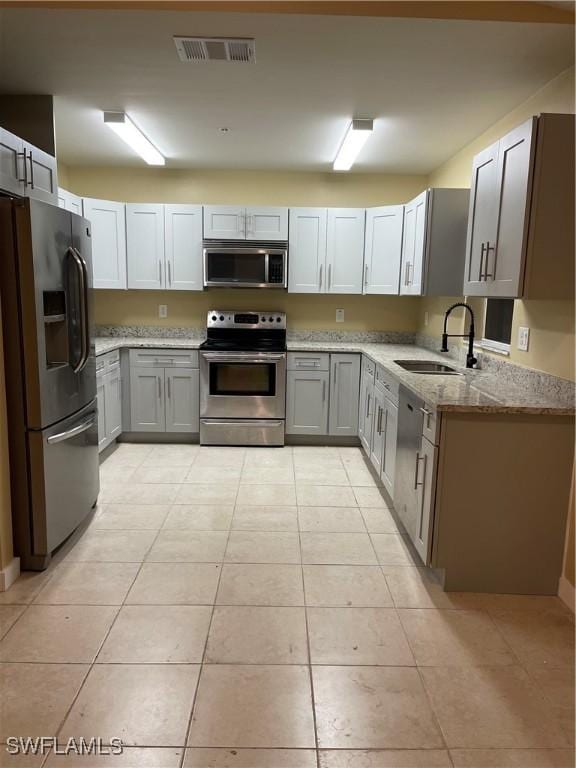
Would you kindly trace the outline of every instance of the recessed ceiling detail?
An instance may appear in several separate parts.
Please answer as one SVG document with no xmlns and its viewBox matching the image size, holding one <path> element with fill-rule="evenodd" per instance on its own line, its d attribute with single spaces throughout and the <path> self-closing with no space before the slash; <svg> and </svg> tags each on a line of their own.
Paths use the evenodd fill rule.
<svg viewBox="0 0 576 768">
<path fill-rule="evenodd" d="M 243 63 L 255 63 L 255 40 L 248 38 L 241 39 L 225 38 L 175 37 L 174 41 L 180 60 L 186 62 L 223 61 Z"/>
</svg>

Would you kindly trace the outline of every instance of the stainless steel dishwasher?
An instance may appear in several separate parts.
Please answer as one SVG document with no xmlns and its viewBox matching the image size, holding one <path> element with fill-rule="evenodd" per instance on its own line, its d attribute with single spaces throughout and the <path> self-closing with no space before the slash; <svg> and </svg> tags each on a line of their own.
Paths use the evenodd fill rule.
<svg viewBox="0 0 576 768">
<path fill-rule="evenodd" d="M 412 541 L 416 545 L 421 527 L 422 513 L 421 504 L 423 495 L 418 492 L 418 473 L 424 469 L 418 465 L 423 464 L 421 450 L 424 414 L 424 402 L 413 394 L 404 386 L 400 386 L 399 397 L 398 428 L 395 479 L 395 508 Z"/>
</svg>

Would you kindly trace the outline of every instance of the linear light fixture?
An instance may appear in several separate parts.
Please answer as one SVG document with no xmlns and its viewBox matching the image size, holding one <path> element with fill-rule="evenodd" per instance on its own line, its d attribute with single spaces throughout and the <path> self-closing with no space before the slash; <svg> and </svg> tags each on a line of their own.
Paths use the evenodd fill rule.
<svg viewBox="0 0 576 768">
<path fill-rule="evenodd" d="M 365 143 L 373 131 L 373 119 L 353 119 L 348 128 L 347 132 L 335 158 L 333 166 L 333 171 L 349 171 Z"/>
<path fill-rule="evenodd" d="M 109 127 L 125 142 L 134 150 L 150 165 L 156 165 L 161 166 L 165 165 L 165 158 L 124 112 L 110 112 L 104 111 L 104 123 Z"/>
</svg>

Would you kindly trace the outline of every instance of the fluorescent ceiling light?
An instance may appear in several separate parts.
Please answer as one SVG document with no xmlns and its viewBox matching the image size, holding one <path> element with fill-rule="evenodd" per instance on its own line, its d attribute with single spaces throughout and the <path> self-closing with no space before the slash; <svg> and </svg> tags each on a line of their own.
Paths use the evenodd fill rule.
<svg viewBox="0 0 576 768">
<path fill-rule="evenodd" d="M 124 112 L 104 112 L 104 122 L 116 133 L 150 165 L 157 165 L 161 166 L 165 165 L 165 159 L 162 155 Z"/>
<path fill-rule="evenodd" d="M 333 170 L 338 171 L 349 171 L 365 143 L 373 131 L 373 119 L 354 119 L 349 127 L 333 164 Z"/>
</svg>

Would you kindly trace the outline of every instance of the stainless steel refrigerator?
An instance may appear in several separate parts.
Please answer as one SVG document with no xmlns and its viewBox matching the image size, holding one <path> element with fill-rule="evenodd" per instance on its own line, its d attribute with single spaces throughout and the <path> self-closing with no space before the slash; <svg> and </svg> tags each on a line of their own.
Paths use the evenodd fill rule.
<svg viewBox="0 0 576 768">
<path fill-rule="evenodd" d="M 12 509 L 15 551 L 23 569 L 41 570 L 47 567 L 53 552 L 75 529 L 90 512 L 97 501 L 99 486 L 96 387 L 94 345 L 92 337 L 91 291 L 92 281 L 90 223 L 82 217 L 46 203 L 27 199 L 0 198 L 0 258 L 1 298 L 7 403 Z"/>
</svg>

